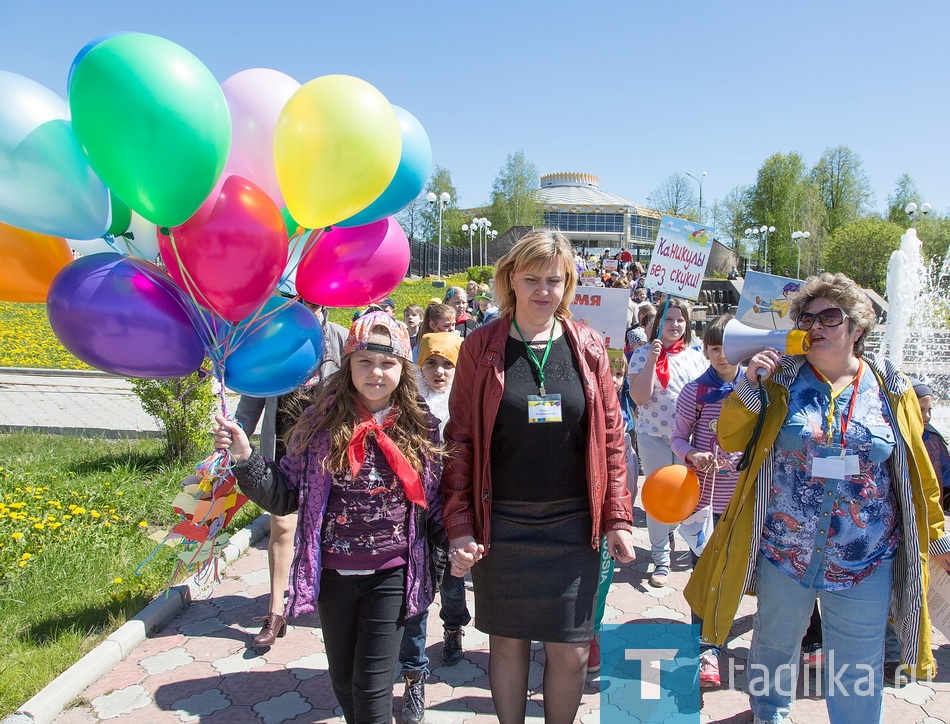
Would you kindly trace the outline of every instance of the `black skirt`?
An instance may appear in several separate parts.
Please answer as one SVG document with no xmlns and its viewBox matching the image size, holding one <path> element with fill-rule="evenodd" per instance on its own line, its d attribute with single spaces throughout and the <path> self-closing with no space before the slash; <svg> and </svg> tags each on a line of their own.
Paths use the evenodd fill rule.
<svg viewBox="0 0 950 724">
<path fill-rule="evenodd" d="M 485 633 L 514 639 L 552 642 L 581 643 L 593 639 L 593 622 L 599 578 L 599 552 L 590 546 L 592 523 L 588 502 L 584 497 L 552 502 L 494 502 L 491 515 L 491 547 L 487 555 L 472 568 L 475 600 L 475 628 Z"/>
</svg>

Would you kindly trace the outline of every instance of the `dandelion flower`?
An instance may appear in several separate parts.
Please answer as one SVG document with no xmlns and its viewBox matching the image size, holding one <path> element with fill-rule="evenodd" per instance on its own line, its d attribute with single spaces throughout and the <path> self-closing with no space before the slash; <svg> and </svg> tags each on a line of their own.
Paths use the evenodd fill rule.
<svg viewBox="0 0 950 724">
<path fill-rule="evenodd" d="M 148 523 L 147 522 L 143 520 L 138 523 L 138 526 L 142 528 L 146 528 L 148 527 Z"/>
<path fill-rule="evenodd" d="M 15 532 L 11 534 L 11 538 L 14 540 L 19 540 L 23 538 L 23 533 L 19 532 Z"/>
<path fill-rule="evenodd" d="M 117 577 L 113 579 L 113 583 L 116 584 L 120 584 L 124 581 L 123 580 L 121 577 Z"/>
</svg>

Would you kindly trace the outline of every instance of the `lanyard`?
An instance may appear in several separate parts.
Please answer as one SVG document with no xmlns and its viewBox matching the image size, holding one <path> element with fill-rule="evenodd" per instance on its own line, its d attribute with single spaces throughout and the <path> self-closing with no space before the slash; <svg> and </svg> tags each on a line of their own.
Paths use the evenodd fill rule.
<svg viewBox="0 0 950 724">
<path fill-rule="evenodd" d="M 845 449 L 846 445 L 845 438 L 848 424 L 853 414 L 855 404 L 858 394 L 858 387 L 864 371 L 864 363 L 860 360 L 859 370 L 851 382 L 847 384 L 835 393 L 830 381 L 823 373 L 812 365 L 813 372 L 823 381 L 828 384 L 831 389 L 831 396 L 828 417 L 828 437 L 832 437 L 834 414 L 835 412 L 836 400 L 849 386 L 853 386 L 853 390 L 848 410 L 847 415 L 842 414 L 841 419 L 841 447 Z"/>
<path fill-rule="evenodd" d="M 544 376 L 544 368 L 552 345 L 554 328 L 554 324 L 552 324 L 549 337 L 542 359 L 540 361 L 535 352 L 525 339 L 516 321 L 513 319 L 513 325 L 524 343 L 526 347 L 530 361 L 538 372 L 540 395 L 545 397 Z"/>
</svg>

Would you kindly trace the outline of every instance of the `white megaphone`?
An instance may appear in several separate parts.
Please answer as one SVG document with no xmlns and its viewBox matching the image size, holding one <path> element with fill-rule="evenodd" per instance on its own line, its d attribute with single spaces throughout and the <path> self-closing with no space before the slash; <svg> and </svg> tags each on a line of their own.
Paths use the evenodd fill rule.
<svg viewBox="0 0 950 724">
<path fill-rule="evenodd" d="M 774 348 L 785 354 L 792 355 L 806 354 L 810 347 L 810 336 L 807 331 L 797 330 L 765 330 L 752 327 L 733 319 L 726 323 L 723 333 L 722 349 L 727 359 L 731 364 L 737 364 L 768 348 Z"/>
</svg>

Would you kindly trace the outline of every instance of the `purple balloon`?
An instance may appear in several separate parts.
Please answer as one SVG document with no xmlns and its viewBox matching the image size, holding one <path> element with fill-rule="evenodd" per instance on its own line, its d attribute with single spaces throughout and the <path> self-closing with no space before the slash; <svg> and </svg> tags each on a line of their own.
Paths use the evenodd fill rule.
<svg viewBox="0 0 950 724">
<path fill-rule="evenodd" d="M 53 280 L 47 298 L 47 311 L 50 324 L 57 338 L 77 358 L 98 369 L 125 377 L 148 378 L 169 378 L 185 376 L 197 370 L 205 357 L 202 342 L 193 322 L 198 315 L 193 304 L 164 271 L 149 262 L 113 253 L 100 253 L 82 257 L 64 267 Z"/>
</svg>

